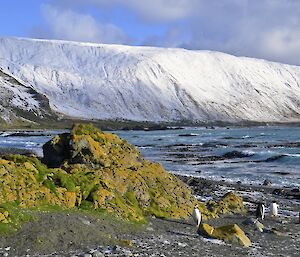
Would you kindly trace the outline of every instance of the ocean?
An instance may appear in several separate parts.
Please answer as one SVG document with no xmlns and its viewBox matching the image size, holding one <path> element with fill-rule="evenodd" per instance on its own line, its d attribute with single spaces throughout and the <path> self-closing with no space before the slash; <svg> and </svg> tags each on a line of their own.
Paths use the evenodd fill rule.
<svg viewBox="0 0 300 257">
<path fill-rule="evenodd" d="M 207 178 L 215 180 L 224 180 L 257 185 L 262 184 L 266 181 L 269 184 L 287 187 L 300 187 L 300 127 L 265 127 L 233 128 L 191 128 L 150 131 L 114 131 L 114 133 L 124 138 L 130 143 L 138 147 L 145 158 L 160 163 L 170 172 L 183 175 L 188 175 Z M 50 131 L 23 132 L 0 132 L 0 147 L 5 148 L 18 148 L 32 150 L 42 157 L 42 145 L 49 140 L 54 135 L 61 133 L 62 131 Z"/>
</svg>

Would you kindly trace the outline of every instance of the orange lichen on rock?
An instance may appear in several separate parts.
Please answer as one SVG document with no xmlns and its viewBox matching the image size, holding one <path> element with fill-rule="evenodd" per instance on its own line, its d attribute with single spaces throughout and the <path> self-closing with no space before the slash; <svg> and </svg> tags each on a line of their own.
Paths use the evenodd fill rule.
<svg viewBox="0 0 300 257">
<path fill-rule="evenodd" d="M 56 136 L 43 146 L 44 157 L 42 162 L 36 158 L 17 155 L 7 155 L 0 158 L 0 180 L 2 184 L 0 188 L 0 204 L 5 202 L 16 201 L 23 207 L 41 206 L 47 204 L 70 208 L 85 206 L 96 209 L 103 209 L 125 218 L 142 221 L 146 215 L 153 215 L 159 217 L 185 218 L 190 215 L 195 204 L 198 203 L 204 217 L 212 216 L 227 210 L 233 211 L 241 206 L 228 203 L 227 198 L 235 201 L 234 196 L 230 195 L 224 198 L 221 207 L 211 206 L 212 211 L 208 210 L 207 206 L 198 202 L 184 183 L 173 175 L 165 171 L 161 165 L 143 159 L 139 151 L 125 140 L 113 134 L 105 133 L 91 125 L 78 124 L 73 127 L 70 133 L 66 133 Z"/>
</svg>

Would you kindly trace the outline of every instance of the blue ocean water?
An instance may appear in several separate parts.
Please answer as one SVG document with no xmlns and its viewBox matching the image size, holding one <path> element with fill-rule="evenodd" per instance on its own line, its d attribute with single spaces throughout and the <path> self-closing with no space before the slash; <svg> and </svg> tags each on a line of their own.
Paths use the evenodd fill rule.
<svg viewBox="0 0 300 257">
<path fill-rule="evenodd" d="M 159 162 L 170 172 L 220 180 L 240 181 L 249 184 L 261 184 L 266 179 L 271 181 L 274 185 L 300 187 L 300 127 L 251 127 L 249 128 L 217 128 L 213 129 L 199 128 L 186 128 L 179 130 L 141 131 L 115 131 L 114 133 L 126 139 L 130 143 L 138 147 L 145 158 Z M 11 136 L 11 132 L 3 132 L 0 135 L 0 147 L 12 147 L 32 150 L 42 155 L 41 147 L 46 141 L 50 140 L 53 135 L 61 133 L 61 131 L 42 131 L 43 135 L 37 135 L 41 132 L 31 133 L 25 137 L 19 136 Z"/>
</svg>

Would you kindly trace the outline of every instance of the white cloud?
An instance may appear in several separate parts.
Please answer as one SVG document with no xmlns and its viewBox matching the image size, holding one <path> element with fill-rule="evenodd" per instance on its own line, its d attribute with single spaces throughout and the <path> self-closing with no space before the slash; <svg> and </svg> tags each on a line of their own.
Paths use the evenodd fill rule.
<svg viewBox="0 0 300 257">
<path fill-rule="evenodd" d="M 48 28 L 37 28 L 43 34 L 47 34 L 43 31 L 47 30 L 48 37 L 58 39 L 90 42 L 107 43 L 113 43 L 124 44 L 129 42 L 129 38 L 121 29 L 114 25 L 109 23 L 98 23 L 91 15 L 77 13 L 68 9 L 67 10 L 57 9 L 49 5 L 44 5 L 42 8 L 44 17 L 47 23 Z"/>
<path fill-rule="evenodd" d="M 99 24 L 91 16 L 80 14 L 74 15 L 70 9 L 74 10 L 95 8 L 99 11 L 106 13 L 116 9 L 125 13 L 131 17 L 135 17 L 135 22 L 146 28 L 153 26 L 168 28 L 164 35 L 154 33 L 150 35 L 145 33 L 145 38 L 133 44 L 144 44 L 171 47 L 184 47 L 192 49 L 203 49 L 216 50 L 238 55 L 254 57 L 300 65 L 300 29 L 300 0 L 49 0 L 52 4 L 59 7 L 65 13 L 57 16 L 65 16 L 67 20 L 72 20 L 73 15 L 79 17 L 80 22 L 75 19 L 69 25 L 72 29 L 65 28 L 64 30 L 69 31 L 71 38 L 73 29 L 79 38 L 109 38 L 108 42 L 120 43 L 126 38 L 120 29 L 111 24 L 112 28 L 107 24 Z M 57 22 L 50 27 L 55 28 L 56 34 L 64 35 L 69 34 L 62 31 Z M 85 36 L 80 35 L 83 30 L 77 29 L 80 25 L 91 28 L 85 32 Z M 106 15 L 107 22 L 113 22 L 109 15 Z"/>
<path fill-rule="evenodd" d="M 283 28 L 281 29 L 279 28 L 274 30 L 266 32 L 262 37 L 260 44 L 260 49 L 261 55 L 271 59 L 279 61 L 281 60 L 300 65 L 300 32 L 299 28 Z"/>
<path fill-rule="evenodd" d="M 193 12 L 193 8 L 197 1 L 195 0 L 176 0 L 178 1 L 170 0 L 143 0 L 145 1 L 127 0 L 126 5 L 136 12 L 141 18 L 151 22 L 152 21 L 156 22 L 163 21 L 175 21 L 181 19 L 186 18 Z M 120 0 L 117 2 L 125 2 Z"/>
<path fill-rule="evenodd" d="M 260 58 L 300 65 L 300 59 L 300 1 L 294 0 L 231 0 L 223 1 L 211 0 L 205 4 L 202 0 L 202 5 L 197 14 L 192 15 L 189 19 L 189 29 L 191 34 L 190 39 L 185 41 L 183 45 L 188 48 L 197 49 L 208 49 L 228 52 L 233 54 Z"/>
<path fill-rule="evenodd" d="M 86 6 L 88 5 L 97 6 L 100 8 L 112 8 L 116 6 L 120 6 L 125 7 L 131 10 L 136 15 L 141 19 L 148 22 L 153 22 L 174 21 L 188 17 L 194 10 L 193 7 L 200 1 L 196 0 L 52 0 L 52 2 L 62 6 Z"/>
</svg>

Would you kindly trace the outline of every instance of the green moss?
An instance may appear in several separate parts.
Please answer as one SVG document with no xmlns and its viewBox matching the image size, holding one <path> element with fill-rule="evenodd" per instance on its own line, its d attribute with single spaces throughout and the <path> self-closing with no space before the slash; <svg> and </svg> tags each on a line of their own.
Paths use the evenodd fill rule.
<svg viewBox="0 0 300 257">
<path fill-rule="evenodd" d="M 35 158 L 31 161 L 33 161 L 34 165 L 38 172 L 36 176 L 38 182 L 43 183 L 47 178 L 47 176 L 50 172 L 48 168 L 47 169 L 46 165 L 42 164 L 38 159 Z"/>
<path fill-rule="evenodd" d="M 91 194 L 93 192 L 97 190 L 98 188 L 97 181 L 101 180 L 100 179 L 99 177 L 94 174 L 96 173 L 91 172 L 87 172 L 79 171 L 75 172 L 73 171 L 72 177 L 75 184 L 79 186 L 82 193 L 82 196 L 83 200 L 87 199 Z"/>
<path fill-rule="evenodd" d="M 23 164 L 29 160 L 33 159 L 26 156 L 17 154 L 14 155 L 6 155 L 2 157 L 2 158 L 6 160 L 11 161 L 17 164 Z"/>
<path fill-rule="evenodd" d="M 73 179 L 72 175 L 68 174 L 64 171 L 62 170 L 58 170 L 60 171 L 55 172 L 53 176 L 53 178 L 56 182 L 57 181 L 58 186 L 63 187 L 67 189 L 67 191 L 71 192 L 75 192 L 76 190 L 76 186 Z"/>
<path fill-rule="evenodd" d="M 133 208 L 134 212 L 141 221 L 145 221 L 143 215 L 144 217 L 144 214 L 142 210 L 139 205 L 138 200 L 137 200 L 135 195 L 134 192 L 130 191 L 128 192 L 126 192 L 124 196 L 126 204 L 127 204 Z"/>
<path fill-rule="evenodd" d="M 44 181 L 43 184 L 44 186 L 51 190 L 51 192 L 56 193 L 56 187 L 53 181 L 48 179 Z"/>
<path fill-rule="evenodd" d="M 84 200 L 81 202 L 81 206 L 80 204 L 79 209 L 84 210 L 90 210 L 88 211 L 94 210 L 93 203 L 90 201 Z"/>
<path fill-rule="evenodd" d="M 16 232 L 23 224 L 32 220 L 34 220 L 33 216 L 30 214 L 28 210 L 19 208 L 18 205 L 20 204 L 17 202 L 8 202 L 10 203 L 5 203 L 0 205 L 0 208 L 2 208 L 8 211 L 9 213 L 10 222 L 6 224 L 2 223 L 0 223 L 0 234 L 4 235 L 8 235 Z"/>
<path fill-rule="evenodd" d="M 71 209 L 63 207 L 59 205 L 51 204 L 43 203 L 45 204 L 42 204 L 38 206 L 29 208 L 33 213 L 36 212 L 41 212 L 39 211 L 46 212 L 53 212 L 51 211 L 60 212 L 67 212 Z"/>
<path fill-rule="evenodd" d="M 91 124 L 76 124 L 72 127 L 71 134 L 76 135 L 91 135 L 99 133 L 102 133 L 102 131 L 101 131 L 97 128 Z"/>
</svg>

